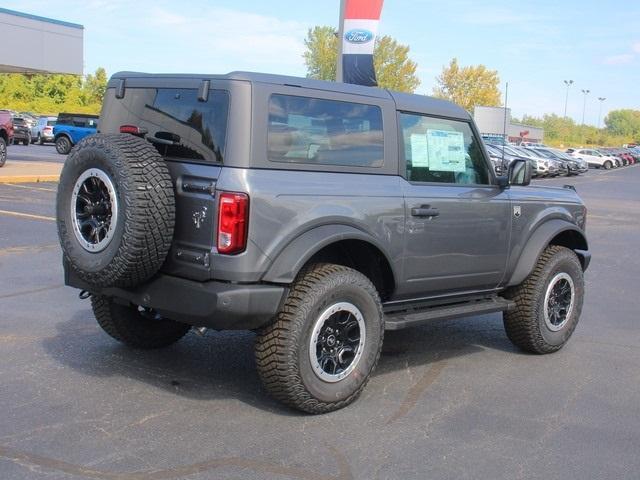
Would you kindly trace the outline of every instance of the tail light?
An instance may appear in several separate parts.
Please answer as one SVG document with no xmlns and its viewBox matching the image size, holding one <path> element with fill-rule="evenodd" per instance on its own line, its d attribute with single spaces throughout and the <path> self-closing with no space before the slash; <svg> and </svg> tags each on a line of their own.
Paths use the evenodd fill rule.
<svg viewBox="0 0 640 480">
<path fill-rule="evenodd" d="M 140 127 L 133 125 L 121 125 L 119 129 L 121 134 L 122 133 L 128 133 L 133 135 L 142 137 L 148 133 L 148 131 L 146 128 Z"/>
<path fill-rule="evenodd" d="M 249 212 L 249 199 L 247 195 L 242 193 L 223 192 L 219 194 L 218 215 L 217 242 L 217 249 L 219 253 L 226 254 L 236 254 L 245 250 L 247 241 L 248 214 Z"/>
<path fill-rule="evenodd" d="M 52 131 L 52 127 L 44 127 L 44 132 L 50 132 Z"/>
</svg>

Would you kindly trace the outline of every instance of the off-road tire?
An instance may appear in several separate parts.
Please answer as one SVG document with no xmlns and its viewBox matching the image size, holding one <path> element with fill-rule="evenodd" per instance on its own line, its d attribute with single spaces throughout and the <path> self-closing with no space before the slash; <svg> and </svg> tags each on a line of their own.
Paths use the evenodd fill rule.
<svg viewBox="0 0 640 480">
<path fill-rule="evenodd" d="M 366 385 L 379 359 L 384 333 L 384 319 L 379 294 L 369 279 L 358 271 L 343 266 L 325 263 L 312 265 L 301 272 L 291 287 L 285 302 L 274 323 L 259 331 L 256 339 L 255 354 L 258 372 L 265 388 L 274 398 L 295 409 L 314 414 L 323 413 L 343 408 L 353 402 L 360 394 Z M 309 357 L 309 345 L 313 327 L 322 312 L 329 306 L 342 301 L 352 302 L 362 313 L 366 329 L 365 342 L 362 355 L 352 372 L 344 378 L 334 383 L 323 381 L 313 371 Z"/>
<path fill-rule="evenodd" d="M 66 160 L 59 183 L 57 201 L 57 226 L 65 261 L 75 274 L 91 286 L 98 287 L 129 287 L 142 283 L 157 272 L 165 260 L 172 242 L 175 222 L 175 199 L 172 180 L 167 165 L 154 147 L 144 140 L 128 134 L 100 134 L 87 137 L 78 143 Z M 110 243 L 100 252 L 87 251 L 78 240 L 74 231 L 73 214 L 71 202 L 74 186 L 81 175 L 91 168 L 102 170 L 110 179 L 114 186 L 118 205 L 115 227 Z"/>
<path fill-rule="evenodd" d="M 7 156 L 7 143 L 3 137 L 0 137 L 0 167 L 4 166 L 6 162 Z"/>
<path fill-rule="evenodd" d="M 91 298 L 92 308 L 96 319 L 101 328 L 114 339 L 128 346 L 138 349 L 155 349 L 168 346 L 176 342 L 189 332 L 190 326 L 186 324 L 163 318 L 150 316 L 139 311 L 136 306 L 127 306 L 118 304 L 108 297 L 94 294 Z"/>
<path fill-rule="evenodd" d="M 513 344 L 523 350 L 531 353 L 542 354 L 552 353 L 562 348 L 570 338 L 578 323 L 582 308 L 584 295 L 584 283 L 582 267 L 579 260 L 573 251 L 565 247 L 552 245 L 546 248 L 540 256 L 531 274 L 525 279 L 523 283 L 506 291 L 504 296 L 516 303 L 515 309 L 505 312 L 503 317 L 504 325 L 507 335 Z M 573 281 L 575 290 L 575 302 L 573 310 L 564 326 L 558 331 L 553 331 L 547 327 L 544 317 L 544 305 L 546 289 L 554 276 L 562 272 L 567 273 Z"/>
<path fill-rule="evenodd" d="M 56 150 L 59 154 L 66 155 L 71 151 L 72 147 L 73 146 L 71 142 L 65 135 L 58 137 L 59 138 L 55 140 L 55 146 Z"/>
<path fill-rule="evenodd" d="M 28 136 L 27 138 L 23 140 L 23 145 L 26 146 L 30 146 L 32 142 L 31 141 L 31 136 Z"/>
</svg>

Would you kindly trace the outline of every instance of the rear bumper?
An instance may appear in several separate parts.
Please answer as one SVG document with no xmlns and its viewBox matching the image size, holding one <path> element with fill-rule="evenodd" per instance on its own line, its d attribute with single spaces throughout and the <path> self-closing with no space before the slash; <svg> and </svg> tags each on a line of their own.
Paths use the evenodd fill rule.
<svg viewBox="0 0 640 480">
<path fill-rule="evenodd" d="M 107 288 L 101 289 L 89 288 L 68 269 L 65 269 L 65 281 L 67 285 L 111 297 L 117 302 L 137 305 L 152 308 L 165 317 L 195 326 L 202 326 L 220 330 L 246 330 L 255 329 L 270 323 L 279 310 L 287 290 L 285 286 L 262 284 L 235 284 L 217 281 L 199 282 L 166 275 L 158 275 L 148 282 L 132 288 Z"/>
</svg>

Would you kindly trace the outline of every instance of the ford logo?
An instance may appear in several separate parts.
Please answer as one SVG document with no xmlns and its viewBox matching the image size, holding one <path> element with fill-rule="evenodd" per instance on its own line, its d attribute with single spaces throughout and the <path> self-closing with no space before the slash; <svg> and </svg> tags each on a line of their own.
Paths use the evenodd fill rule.
<svg viewBox="0 0 640 480">
<path fill-rule="evenodd" d="M 373 38 L 374 34 L 371 31 L 363 29 L 354 29 L 345 33 L 344 37 L 347 42 L 357 44 L 362 44 L 370 42 Z"/>
</svg>

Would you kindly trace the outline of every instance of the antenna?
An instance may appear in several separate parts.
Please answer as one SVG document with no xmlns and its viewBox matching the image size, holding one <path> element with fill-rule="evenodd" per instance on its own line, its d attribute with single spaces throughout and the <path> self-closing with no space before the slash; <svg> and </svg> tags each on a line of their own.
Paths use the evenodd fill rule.
<svg viewBox="0 0 640 480">
<path fill-rule="evenodd" d="M 504 170 L 504 162 L 505 150 L 507 134 L 507 118 L 508 90 L 508 82 L 506 82 L 505 97 L 504 115 L 503 132 L 502 158 L 502 167 Z"/>
</svg>

